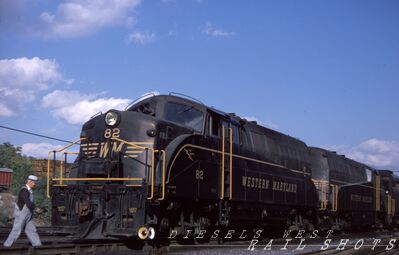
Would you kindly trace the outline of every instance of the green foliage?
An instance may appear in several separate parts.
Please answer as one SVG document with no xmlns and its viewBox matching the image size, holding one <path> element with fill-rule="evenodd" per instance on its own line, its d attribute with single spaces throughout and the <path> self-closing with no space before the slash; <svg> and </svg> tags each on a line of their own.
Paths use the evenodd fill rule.
<svg viewBox="0 0 399 255">
<path fill-rule="evenodd" d="M 4 167 L 9 168 L 13 170 L 13 183 L 11 187 L 11 192 L 15 195 L 17 195 L 20 189 L 26 182 L 27 176 L 34 174 L 32 163 L 33 158 L 31 158 L 21 155 L 21 147 L 16 147 L 9 143 L 0 144 L 0 167 Z M 43 177 L 36 185 L 34 192 L 35 203 L 38 210 L 40 212 L 35 214 L 37 218 L 38 218 L 46 224 L 49 224 L 50 220 L 51 210 L 51 205 L 49 200 L 46 195 L 46 180 Z"/>
<path fill-rule="evenodd" d="M 50 224 L 51 220 L 51 202 L 46 193 L 46 179 L 42 178 L 41 178 L 37 184 L 34 190 L 34 195 L 36 207 L 40 210 L 36 210 L 36 216 L 41 220 L 48 225 Z"/>
<path fill-rule="evenodd" d="M 11 189 L 12 193 L 16 195 L 20 189 L 22 185 L 24 185 L 26 181 L 27 175 L 33 174 L 33 170 L 31 160 L 27 157 L 21 155 L 21 147 L 15 147 L 9 143 L 3 143 L 0 147 L 0 166 L 9 168 L 14 171 L 13 176 L 13 183 Z"/>
</svg>

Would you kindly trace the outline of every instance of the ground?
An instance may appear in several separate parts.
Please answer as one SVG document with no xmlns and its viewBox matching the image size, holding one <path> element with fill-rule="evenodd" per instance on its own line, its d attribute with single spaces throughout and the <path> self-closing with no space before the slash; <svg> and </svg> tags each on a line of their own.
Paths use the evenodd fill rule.
<svg viewBox="0 0 399 255">
<path fill-rule="evenodd" d="M 0 226 L 6 226 L 12 223 L 13 210 L 16 197 L 10 193 L 6 193 L 2 192 L 4 193 L 0 193 Z"/>
<path fill-rule="evenodd" d="M 3 192 L 1 193 L 0 194 L 0 227 L 10 226 L 12 225 L 13 215 L 14 205 L 17 197 L 10 193 Z M 34 214 L 33 221 L 36 226 L 43 226 L 47 225 L 43 220 L 39 220 Z"/>
</svg>

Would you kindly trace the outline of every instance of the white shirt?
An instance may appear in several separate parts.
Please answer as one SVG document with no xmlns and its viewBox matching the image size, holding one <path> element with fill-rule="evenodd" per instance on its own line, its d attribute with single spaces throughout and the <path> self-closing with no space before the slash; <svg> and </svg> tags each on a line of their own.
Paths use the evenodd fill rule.
<svg viewBox="0 0 399 255">
<path fill-rule="evenodd" d="M 29 192 L 32 193 L 32 189 L 29 187 L 30 186 L 26 184 L 26 186 Z"/>
</svg>

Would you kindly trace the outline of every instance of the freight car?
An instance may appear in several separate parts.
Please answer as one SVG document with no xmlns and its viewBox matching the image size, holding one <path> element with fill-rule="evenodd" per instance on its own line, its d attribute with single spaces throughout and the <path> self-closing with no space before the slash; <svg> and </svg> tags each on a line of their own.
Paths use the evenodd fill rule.
<svg viewBox="0 0 399 255">
<path fill-rule="evenodd" d="M 207 106 L 200 102 L 171 94 L 149 97 L 136 103 L 124 111 L 111 110 L 106 113 L 95 116 L 84 124 L 80 136 L 80 152 L 69 175 L 65 177 L 63 172 L 48 174 L 48 190 L 52 203 L 52 225 L 66 231 L 75 233 L 77 238 L 100 239 L 127 238 L 153 239 L 159 236 L 167 236 L 171 231 L 182 234 L 189 230 L 196 232 L 214 227 L 234 229 L 244 225 L 248 227 L 264 227 L 283 226 L 291 230 L 311 230 L 325 226 L 339 229 L 354 223 L 358 215 L 365 217 L 376 225 L 386 211 L 377 211 L 377 201 L 381 202 L 382 193 L 378 192 L 381 178 L 377 171 L 357 162 L 344 158 L 322 149 L 310 148 L 302 141 L 261 126 L 232 114 L 226 113 Z"/>
<path fill-rule="evenodd" d="M 13 178 L 13 170 L 8 168 L 0 168 L 0 191 L 8 190 L 11 187 Z"/>
</svg>

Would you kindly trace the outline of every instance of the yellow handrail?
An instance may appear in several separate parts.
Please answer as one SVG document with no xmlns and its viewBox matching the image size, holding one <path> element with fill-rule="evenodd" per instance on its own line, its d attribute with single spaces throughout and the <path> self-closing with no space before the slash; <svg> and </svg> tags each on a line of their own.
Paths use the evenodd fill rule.
<svg viewBox="0 0 399 255">
<path fill-rule="evenodd" d="M 220 199 L 223 199 L 224 197 L 224 178 L 225 158 L 225 129 L 223 125 L 222 128 L 222 158 L 221 181 L 221 192 Z"/>
<path fill-rule="evenodd" d="M 163 156 L 162 171 L 162 194 L 161 198 L 157 199 L 160 200 L 164 200 L 165 196 L 165 177 L 166 161 L 166 152 L 165 150 L 161 150 Z"/>
<path fill-rule="evenodd" d="M 105 178 L 95 177 L 93 178 L 53 178 L 52 180 L 58 181 L 62 180 L 67 181 L 88 181 L 92 180 L 99 181 L 139 181 L 144 179 L 142 178 Z"/>
<path fill-rule="evenodd" d="M 318 190 L 320 190 L 321 194 L 320 209 L 321 210 L 325 210 L 327 207 L 327 185 L 328 181 L 324 180 L 322 180 L 312 179 L 313 182 Z"/>
<path fill-rule="evenodd" d="M 60 183 L 62 186 L 63 176 L 63 157 L 61 157 L 60 164 L 60 179 L 61 177 Z M 64 155 L 69 155 L 67 154 L 73 155 L 77 155 L 80 153 L 76 152 L 64 152 Z M 66 161 L 65 164 L 67 163 Z M 66 165 L 65 168 L 67 167 Z"/>
<path fill-rule="evenodd" d="M 335 189 L 336 191 L 336 188 L 334 184 L 330 184 L 330 197 L 331 211 L 336 211 L 335 206 L 336 194 Z"/>
<path fill-rule="evenodd" d="M 155 158 L 155 154 L 154 149 L 151 149 L 152 158 L 151 161 L 151 196 L 146 199 L 150 200 L 153 199 L 154 193 L 154 170 Z"/>
<path fill-rule="evenodd" d="M 121 142 L 140 149 L 151 150 L 151 188 L 151 196 L 146 198 L 149 200 L 153 199 L 154 195 L 154 174 L 155 156 L 155 151 L 153 148 L 149 147 L 145 147 L 139 146 L 135 143 L 128 142 L 122 139 L 114 137 L 110 138 L 113 140 L 119 141 Z"/>
<path fill-rule="evenodd" d="M 129 145 L 133 147 L 135 147 L 139 149 L 154 149 L 150 147 L 143 147 L 136 144 L 138 143 L 135 143 L 129 142 L 119 138 L 115 137 L 111 137 L 112 140 L 115 140 Z"/>
<path fill-rule="evenodd" d="M 230 162 L 229 160 L 230 168 L 230 179 L 229 184 L 230 182 L 229 195 L 229 199 L 232 200 L 232 192 L 233 174 L 232 176 L 233 172 L 232 165 L 233 157 L 232 134 L 232 128 L 229 128 L 230 145 Z"/>
<path fill-rule="evenodd" d="M 166 151 L 164 150 L 159 151 L 152 148 L 148 146 L 140 146 L 135 143 L 129 142 L 119 138 L 111 137 L 111 140 L 119 141 L 120 142 L 139 149 L 151 150 L 151 187 L 150 196 L 146 199 L 153 199 L 154 195 L 155 175 L 155 152 L 161 152 L 163 161 L 162 166 L 162 194 L 159 200 L 163 200 L 165 197 L 165 190 L 166 168 Z M 59 178 L 52 178 L 53 181 L 57 181 L 61 182 L 56 186 L 67 186 L 63 185 L 63 181 L 143 181 L 143 178 L 63 178 L 63 159 L 61 156 L 60 165 L 60 174 Z M 82 138 L 77 141 L 66 146 L 61 149 L 48 152 L 48 160 L 47 183 L 47 197 L 51 198 L 50 197 L 50 158 L 52 153 L 57 154 L 55 153 L 61 152 L 83 140 L 87 138 Z M 80 154 L 73 152 L 64 152 L 64 154 Z M 134 184 L 127 184 L 127 186 L 138 186 L 140 185 Z M 143 145 L 147 143 L 142 142 Z"/>
<path fill-rule="evenodd" d="M 339 190 L 340 188 L 337 184 L 336 186 L 336 191 L 335 189 L 336 198 L 335 202 L 336 206 L 335 204 L 335 209 L 337 212 L 338 208 L 339 194 Z"/>
<path fill-rule="evenodd" d="M 48 159 L 47 180 L 47 197 L 50 198 L 50 159 L 51 153 L 54 153 L 61 152 L 78 143 L 81 141 L 87 139 L 85 138 L 80 138 L 80 139 L 72 143 L 71 143 L 64 147 L 58 150 L 50 151 L 49 151 L 48 155 Z"/>
<path fill-rule="evenodd" d="M 380 189 L 381 181 L 381 177 L 378 175 L 376 175 L 375 178 L 375 211 L 380 211 L 381 209 L 380 204 L 381 206 L 381 193 Z"/>
<path fill-rule="evenodd" d="M 392 200 L 391 195 L 387 195 L 387 214 L 392 215 Z"/>
</svg>

